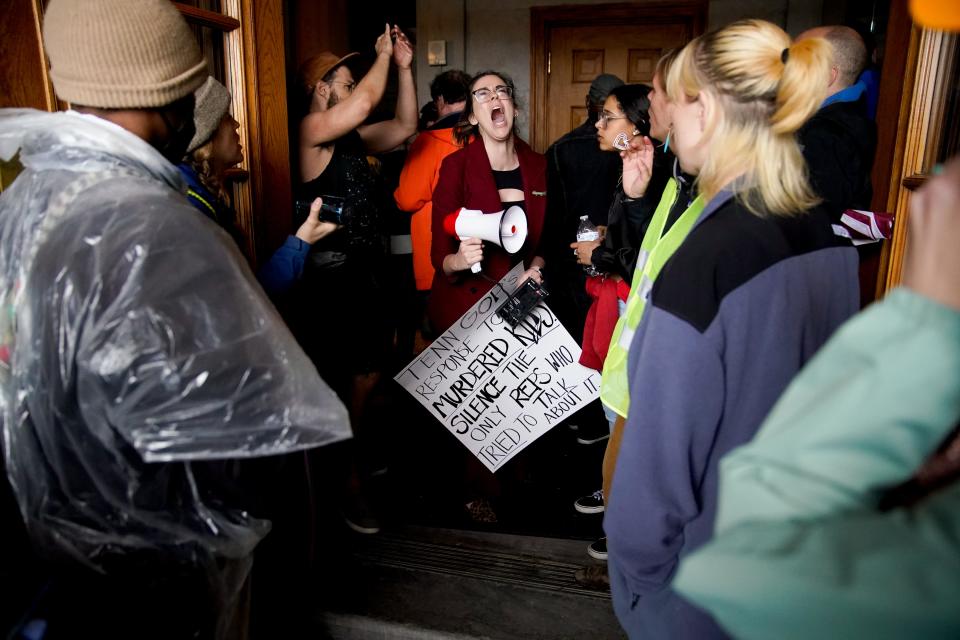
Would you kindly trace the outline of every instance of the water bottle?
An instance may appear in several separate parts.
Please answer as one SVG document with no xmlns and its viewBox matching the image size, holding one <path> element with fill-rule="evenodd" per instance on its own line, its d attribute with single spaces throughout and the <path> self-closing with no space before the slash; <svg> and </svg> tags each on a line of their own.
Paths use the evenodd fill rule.
<svg viewBox="0 0 960 640">
<path fill-rule="evenodd" d="M 585 215 L 580 217 L 580 223 L 577 232 L 577 241 L 579 242 L 599 240 L 600 236 L 599 231 L 589 218 L 589 216 Z M 583 266 L 584 271 L 590 276 L 595 276 L 600 274 L 593 264 Z"/>
</svg>

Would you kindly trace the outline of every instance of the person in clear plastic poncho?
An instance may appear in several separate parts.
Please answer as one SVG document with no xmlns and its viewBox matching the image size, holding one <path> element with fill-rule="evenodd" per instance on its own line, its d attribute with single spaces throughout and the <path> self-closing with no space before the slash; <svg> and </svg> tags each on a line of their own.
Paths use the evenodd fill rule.
<svg viewBox="0 0 960 640">
<path fill-rule="evenodd" d="M 191 133 L 188 117 L 178 119 L 168 105 L 191 106 L 193 92 L 206 78 L 206 67 L 185 23 L 167 0 L 140 2 L 53 0 L 46 14 L 44 34 L 57 94 L 73 103 L 124 109 L 123 100 L 139 100 L 151 124 L 140 137 L 104 118 L 72 111 L 52 114 L 29 110 L 0 110 L 0 157 L 7 161 L 19 150 L 23 171 L 0 196 L 0 400 L 5 468 L 33 544 L 45 560 L 92 575 L 130 577 L 133 585 L 170 575 L 200 574 L 201 591 L 219 613 L 216 636 L 226 637 L 227 612 L 247 577 L 254 547 L 269 531 L 269 523 L 227 503 L 225 460 L 281 454 L 349 438 L 346 412 L 286 329 L 228 236 L 186 202 L 184 183 L 170 158 L 180 158 Z M 76 81 L 77 41 L 63 35 L 98 20 L 108 21 L 117 28 L 90 46 L 107 50 L 102 59 L 111 60 L 110 39 L 125 35 L 138 46 L 169 39 L 191 58 L 179 65 L 146 52 L 144 60 L 157 59 L 174 70 L 132 97 L 96 90 Z M 116 112 L 87 109 L 117 119 Z M 152 77 L 133 69 L 145 84 Z M 111 74 L 93 70 L 97 79 Z M 163 623 L 163 616 L 143 626 Z"/>
</svg>

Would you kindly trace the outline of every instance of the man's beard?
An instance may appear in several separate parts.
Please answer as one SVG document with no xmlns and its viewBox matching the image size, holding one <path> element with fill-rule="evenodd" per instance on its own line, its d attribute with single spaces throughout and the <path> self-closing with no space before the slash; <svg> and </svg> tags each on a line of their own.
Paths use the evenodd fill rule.
<svg viewBox="0 0 960 640">
<path fill-rule="evenodd" d="M 331 92 L 328 98 L 327 109 L 329 109 L 338 104 L 340 100 L 338 95 L 334 92 Z"/>
</svg>

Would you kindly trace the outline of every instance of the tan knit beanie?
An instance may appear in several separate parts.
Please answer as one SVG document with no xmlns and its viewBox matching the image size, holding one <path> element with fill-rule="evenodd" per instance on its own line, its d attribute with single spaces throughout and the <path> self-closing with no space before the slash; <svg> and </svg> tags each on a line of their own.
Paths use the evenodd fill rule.
<svg viewBox="0 0 960 640">
<path fill-rule="evenodd" d="M 205 62 L 190 28 L 170 0 L 51 0 L 46 11 L 43 28 L 44 42 L 51 64 L 50 74 L 58 97 L 75 104 L 103 108 L 143 108 L 165 106 L 192 93 L 203 83 L 208 74 Z"/>
<path fill-rule="evenodd" d="M 191 153 L 203 145 L 212 138 L 225 114 L 228 112 L 231 100 L 230 94 L 224 85 L 211 76 L 206 81 L 195 93 L 194 121 L 195 129 L 195 134 L 188 146 L 187 153 Z"/>
</svg>

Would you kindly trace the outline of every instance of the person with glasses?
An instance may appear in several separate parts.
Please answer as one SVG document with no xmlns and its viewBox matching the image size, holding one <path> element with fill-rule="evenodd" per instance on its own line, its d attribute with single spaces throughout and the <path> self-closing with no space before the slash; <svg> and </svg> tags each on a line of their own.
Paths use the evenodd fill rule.
<svg viewBox="0 0 960 640">
<path fill-rule="evenodd" d="M 317 197 L 335 196 L 345 200 L 343 227 L 312 245 L 301 279 L 289 293 L 289 299 L 281 302 L 293 330 L 319 370 L 345 398 L 350 398 L 351 424 L 356 433 L 366 429 L 365 407 L 392 353 L 393 326 L 388 314 L 376 313 L 370 306 L 386 299 L 388 275 L 388 211 L 392 211 L 382 179 L 368 161 L 367 156 L 392 150 L 416 132 L 418 108 L 412 67 L 414 48 L 401 29 L 387 25 L 375 43 L 376 59 L 365 76 L 356 83 L 347 62 L 359 54 L 340 56 L 328 52 L 312 57 L 301 66 L 301 85 L 305 92 L 306 110 L 299 127 L 299 169 L 301 184 L 295 191 L 298 201 L 311 202 Z M 361 496 L 359 474 L 351 471 L 350 486 L 340 507 L 347 523 L 354 531 L 370 534 L 379 531 L 379 524 Z M 364 124 L 383 97 L 392 61 L 398 72 L 398 93 L 394 119 Z"/>
<path fill-rule="evenodd" d="M 493 70 L 475 74 L 469 85 L 470 92 L 455 133 L 458 140 L 466 146 L 444 158 L 434 195 L 431 256 L 435 271 L 427 312 L 432 329 L 438 336 L 452 325 L 520 260 L 526 268 L 521 277 L 541 283 L 544 261 L 540 248 L 547 198 L 545 157 L 531 149 L 514 131 L 518 111 L 513 81 L 505 74 Z M 523 207 L 527 217 L 528 235 L 521 251 L 513 256 L 495 244 L 485 244 L 478 238 L 463 240 L 448 235 L 444 229 L 445 216 L 466 208 L 494 214 L 513 206 Z M 497 520 L 490 501 L 498 495 L 498 482 L 471 454 L 467 458 L 468 512 L 474 521 L 489 522 Z M 481 273 L 473 274 L 470 267 L 480 261 Z"/>
<path fill-rule="evenodd" d="M 433 330 L 438 334 L 446 330 L 521 259 L 527 268 L 522 277 L 542 282 L 542 269 L 545 263 L 539 251 L 546 203 L 546 160 L 515 135 L 514 124 L 518 114 L 513 81 L 505 74 L 489 71 L 475 75 L 470 84 L 470 93 L 455 133 L 457 138 L 466 147 L 444 158 L 434 196 L 432 259 L 436 270 L 428 310 Z M 465 208 L 495 213 L 515 205 L 525 209 L 528 225 L 528 237 L 521 252 L 513 257 L 497 246 L 485 246 L 479 238 L 460 240 L 445 233 L 443 222 L 447 215 Z M 482 274 L 472 274 L 471 266 L 482 262 Z"/>
<path fill-rule="evenodd" d="M 599 274 L 585 281 L 585 289 L 592 302 L 585 319 L 580 364 L 600 371 L 616 323 L 624 308 L 642 239 L 669 174 L 666 170 L 658 171 L 642 196 L 628 197 L 621 186 L 620 173 L 622 163 L 616 155 L 618 183 L 611 193 L 612 202 L 606 215 L 606 232 L 599 240 L 579 241 L 563 245 L 568 250 L 572 248 L 579 265 L 593 265 Z M 607 97 L 594 125 L 595 141 L 600 151 L 612 155 L 626 148 L 633 140 L 650 134 L 649 99 L 650 87 L 642 84 L 626 84 L 614 88 Z M 593 430 L 578 433 L 578 443 L 590 444 L 608 439 L 616 416 L 606 409 L 606 419 Z M 602 513 L 604 509 L 603 490 L 598 490 L 575 500 L 574 507 L 578 512 L 587 514 Z M 600 538 L 588 546 L 587 553 L 596 560 L 606 560 L 605 538 Z"/>
<path fill-rule="evenodd" d="M 603 240 L 570 243 L 570 247 L 576 251 L 578 262 L 586 266 L 592 265 L 601 273 L 610 274 L 629 283 L 636 263 L 638 249 L 653 211 L 648 209 L 639 210 L 629 209 L 624 205 L 640 198 L 627 198 L 619 181 L 608 214 L 607 232 Z M 649 99 L 650 87 L 642 84 L 628 84 L 615 88 L 606 100 L 595 125 L 597 143 L 601 151 L 618 153 L 627 148 L 636 137 L 650 135 Z M 648 192 L 658 200 L 668 175 L 661 173 L 654 184 L 649 185 L 644 195 Z"/>
</svg>

